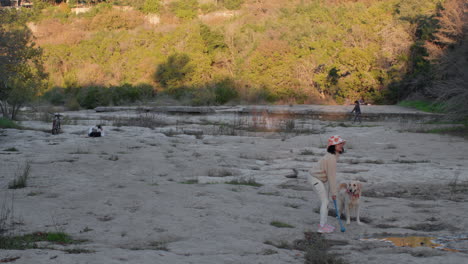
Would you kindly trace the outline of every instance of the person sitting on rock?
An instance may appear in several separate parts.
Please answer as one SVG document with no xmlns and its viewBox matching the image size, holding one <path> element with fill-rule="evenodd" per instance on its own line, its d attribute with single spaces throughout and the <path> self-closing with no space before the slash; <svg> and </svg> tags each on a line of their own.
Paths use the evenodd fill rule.
<svg viewBox="0 0 468 264">
<path fill-rule="evenodd" d="M 91 137 L 99 137 L 104 136 L 104 132 L 102 127 L 101 125 L 97 125 L 97 126 L 90 127 L 88 132 L 88 136 Z"/>
</svg>

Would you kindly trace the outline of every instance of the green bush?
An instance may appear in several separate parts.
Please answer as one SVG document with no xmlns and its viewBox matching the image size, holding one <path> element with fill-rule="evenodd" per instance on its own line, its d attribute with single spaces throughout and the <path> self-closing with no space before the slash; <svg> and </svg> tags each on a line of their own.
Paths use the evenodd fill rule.
<svg viewBox="0 0 468 264">
<path fill-rule="evenodd" d="M 167 62 L 159 65 L 156 71 L 155 76 L 156 81 L 160 83 L 162 87 L 166 88 L 169 93 L 176 91 L 184 84 L 184 81 L 194 70 L 193 66 L 190 63 L 191 59 L 187 54 L 181 53 L 177 53 L 172 55 L 168 58 Z"/>
<path fill-rule="evenodd" d="M 143 101 L 149 100 L 155 96 L 155 91 L 152 85 L 143 83 L 139 83 L 134 87 L 138 90 L 139 96 L 138 100 Z"/>
<path fill-rule="evenodd" d="M 110 87 L 111 92 L 112 102 L 115 105 L 121 105 L 127 103 L 133 103 L 139 101 L 150 99 L 153 95 L 153 87 L 148 84 L 141 84 L 134 86 L 130 84 L 124 84 L 120 86 Z"/>
<path fill-rule="evenodd" d="M 78 98 L 78 102 L 80 106 L 88 109 L 92 109 L 97 107 L 98 106 L 105 106 L 109 105 L 111 101 L 111 97 L 109 93 L 110 89 L 104 88 L 102 87 L 93 86 L 89 87 L 79 89 Z"/>
<path fill-rule="evenodd" d="M 131 85 L 129 84 L 124 84 L 120 86 L 115 86 L 110 88 L 111 99 L 113 104 L 116 105 L 120 105 L 129 102 L 134 102 L 139 99 L 139 94 L 137 89 Z"/>
<path fill-rule="evenodd" d="M 171 5 L 171 10 L 178 18 L 185 19 L 192 19 L 196 17 L 197 17 L 198 7 L 198 1 L 196 0 L 177 0 L 179 1 L 172 2 Z"/>
<path fill-rule="evenodd" d="M 144 5 L 143 3 L 142 11 L 146 13 L 152 13 L 156 14 L 160 13 L 161 5 L 161 1 L 159 0 L 145 0 Z"/>
<path fill-rule="evenodd" d="M 128 11 L 124 12 L 114 9 L 110 9 L 109 11 L 103 12 L 98 13 L 92 20 L 89 26 L 91 30 L 104 30 L 102 29 L 111 30 L 128 30 L 133 29 L 142 24 L 144 20 L 140 13 Z"/>
<path fill-rule="evenodd" d="M 56 87 L 52 89 L 44 93 L 45 94 L 41 97 L 53 105 L 64 105 L 64 104 L 66 100 L 65 89 Z"/>
<path fill-rule="evenodd" d="M 240 9 L 241 6 L 244 2 L 244 0 L 222 0 L 223 4 L 227 9 L 231 10 L 235 10 Z"/>
<path fill-rule="evenodd" d="M 212 53 L 216 50 L 222 50 L 226 48 L 228 48 L 227 47 L 224 41 L 224 37 L 221 33 L 213 31 L 207 26 L 203 24 L 200 24 L 200 34 L 205 44 L 208 53 Z"/>
<path fill-rule="evenodd" d="M 231 79 L 227 78 L 215 84 L 215 102 L 218 104 L 224 104 L 230 101 L 238 98 L 238 93 L 236 89 L 234 81 Z"/>
<path fill-rule="evenodd" d="M 80 110 L 80 105 L 76 97 L 71 97 L 73 98 L 70 98 L 66 101 L 65 106 L 68 110 L 72 111 L 76 111 Z"/>
<path fill-rule="evenodd" d="M 4 128 L 2 129 L 9 128 L 19 128 L 19 125 L 18 125 L 13 121 L 12 120 L 1 117 L 0 118 L 0 128 Z"/>
<path fill-rule="evenodd" d="M 89 12 L 85 12 L 78 15 L 78 16 L 90 18 L 94 17 L 98 14 L 113 10 L 112 9 L 113 7 L 114 6 L 110 3 L 102 2 L 98 4 L 94 6 L 93 6 Z"/>
<path fill-rule="evenodd" d="M 195 106 L 214 105 L 215 103 L 216 97 L 213 91 L 210 87 L 201 87 L 197 88 L 194 88 L 186 89 L 179 91 L 184 94 L 179 98 L 183 99 L 189 99 L 191 105 Z"/>
<path fill-rule="evenodd" d="M 207 14 L 208 13 L 213 12 L 219 9 L 215 4 L 211 3 L 205 3 L 207 4 L 202 4 L 201 3 L 200 8 L 203 14 Z"/>
</svg>

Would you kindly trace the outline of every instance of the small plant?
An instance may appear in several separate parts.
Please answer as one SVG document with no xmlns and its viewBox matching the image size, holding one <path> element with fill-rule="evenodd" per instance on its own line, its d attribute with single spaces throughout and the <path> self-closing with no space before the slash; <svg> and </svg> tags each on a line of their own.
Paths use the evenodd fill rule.
<svg viewBox="0 0 468 264">
<path fill-rule="evenodd" d="M 298 154 L 303 155 L 315 155 L 315 153 L 311 150 L 309 150 L 305 149 L 307 150 L 303 150 Z"/>
<path fill-rule="evenodd" d="M 265 241 L 264 244 L 273 246 L 277 248 L 286 249 L 292 249 L 293 247 L 286 241 L 283 240 L 278 243 L 275 243 L 271 241 Z"/>
<path fill-rule="evenodd" d="M 0 118 L 0 128 L 6 129 L 7 128 L 13 128 L 17 129 L 21 127 L 14 122 L 14 121 L 4 118 Z"/>
<path fill-rule="evenodd" d="M 150 243 L 150 246 L 152 249 L 164 251 L 169 251 L 169 249 L 167 247 L 167 242 L 159 241 L 154 241 Z"/>
<path fill-rule="evenodd" d="M 21 235 L 23 236 L 0 236 L 0 249 L 10 249 L 23 250 L 27 249 L 40 248 L 37 242 L 48 242 L 65 245 L 72 244 L 80 243 L 85 241 L 76 240 L 72 239 L 69 235 L 62 232 L 53 232 L 49 233 L 45 232 L 34 232 L 36 233 Z"/>
<path fill-rule="evenodd" d="M 188 180 L 180 182 L 180 183 L 185 184 L 198 184 L 198 179 L 191 179 L 189 180 Z"/>
<path fill-rule="evenodd" d="M 398 147 L 396 145 L 392 144 L 387 144 L 385 147 L 385 149 L 395 149 Z"/>
<path fill-rule="evenodd" d="M 460 181 L 459 176 L 460 172 L 458 170 L 455 174 L 454 178 L 450 181 L 448 185 L 450 192 L 450 199 L 453 199 L 454 195 L 458 193 L 466 193 L 468 189 L 468 182 L 466 181 Z"/>
<path fill-rule="evenodd" d="M 269 249 L 265 249 L 262 253 L 262 255 L 271 255 L 279 253 L 275 250 Z"/>
<path fill-rule="evenodd" d="M 270 225 L 274 226 L 278 228 L 293 228 L 295 227 L 291 225 L 280 221 L 273 221 L 269 223 L 271 224 Z"/>
<path fill-rule="evenodd" d="M 175 130 L 171 129 L 168 131 L 161 132 L 166 136 L 169 137 L 171 137 L 181 134 Z"/>
<path fill-rule="evenodd" d="M 13 152 L 20 151 L 14 147 L 10 147 L 11 148 L 4 149 L 3 151 Z"/>
<path fill-rule="evenodd" d="M 430 163 L 430 161 L 428 160 L 407 160 L 397 159 L 392 161 L 395 161 L 393 162 L 406 164 L 417 163 Z"/>
<path fill-rule="evenodd" d="M 19 170 L 16 174 L 16 175 L 15 179 L 11 182 L 9 183 L 8 188 L 11 189 L 17 189 L 26 187 L 27 180 L 29 176 L 30 170 L 31 167 L 29 162 L 26 162 L 26 163 L 22 171 L 19 168 Z"/>
<path fill-rule="evenodd" d="M 71 249 L 64 249 L 64 253 L 65 252 L 68 254 L 86 254 L 93 253 L 96 251 L 86 249 L 78 248 L 75 248 Z"/>
<path fill-rule="evenodd" d="M 239 185 L 245 185 L 249 186 L 258 187 L 262 186 L 262 184 L 256 182 L 254 178 L 253 180 L 252 178 L 247 180 L 246 179 L 234 180 L 226 182 L 226 184 Z"/>
<path fill-rule="evenodd" d="M 89 154 L 90 152 L 91 151 L 87 151 L 80 149 L 82 148 L 76 148 L 78 149 L 74 152 L 69 153 L 72 154 Z"/>
<path fill-rule="evenodd" d="M 108 159 L 108 160 L 115 161 L 119 160 L 119 157 L 116 155 L 111 155 Z"/>
<path fill-rule="evenodd" d="M 297 209 L 301 206 L 297 204 L 287 203 L 285 205 L 286 207 L 290 207 L 296 209 Z"/>
<path fill-rule="evenodd" d="M 1 239 L 1 234 L 5 231 L 7 230 L 8 220 L 12 218 L 12 212 L 14 211 L 13 204 L 13 197 L 12 199 L 11 206 L 13 207 L 9 208 L 8 209 L 7 203 L 7 199 L 4 199 L 1 204 L 0 213 L 0 241 Z M 0 243 L 1 245 L 1 241 Z"/>
<path fill-rule="evenodd" d="M 92 229 L 87 226 L 82 230 L 81 229 L 80 233 L 83 233 L 92 231 L 94 229 Z"/>
<path fill-rule="evenodd" d="M 55 233 L 47 233 L 45 237 L 45 241 L 47 241 L 62 244 L 69 244 L 73 243 L 73 239 L 67 234 L 62 232 L 57 232 Z"/>
<path fill-rule="evenodd" d="M 208 176 L 213 177 L 222 177 L 231 176 L 233 175 L 232 171 L 229 170 L 224 168 L 210 168 L 208 172 Z"/>
<path fill-rule="evenodd" d="M 41 191 L 37 192 L 30 192 L 26 195 L 29 196 L 37 196 L 43 194 L 43 192 L 39 192 Z"/>
<path fill-rule="evenodd" d="M 280 196 L 281 194 L 277 191 L 273 192 L 259 192 L 257 193 L 261 195 L 274 196 Z"/>
</svg>

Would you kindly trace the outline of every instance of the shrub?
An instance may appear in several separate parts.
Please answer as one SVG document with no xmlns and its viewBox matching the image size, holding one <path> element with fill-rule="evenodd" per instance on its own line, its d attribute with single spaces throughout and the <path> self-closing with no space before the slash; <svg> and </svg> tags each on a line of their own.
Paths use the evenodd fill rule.
<svg viewBox="0 0 468 264">
<path fill-rule="evenodd" d="M 9 237 L 5 236 L 0 236 L 0 249 L 14 249 L 21 250 L 39 248 L 37 242 L 46 241 L 53 243 L 65 245 L 81 243 L 85 241 L 76 240 L 72 239 L 71 236 L 62 232 L 58 232 L 54 233 L 54 232 L 49 233 L 45 232 L 36 232 L 29 234 L 25 234 L 21 236 L 13 236 Z"/>
<path fill-rule="evenodd" d="M 171 10 L 178 18 L 185 19 L 192 19 L 196 17 L 197 16 L 198 6 L 198 1 L 196 0 L 179 0 L 171 3 Z"/>
<path fill-rule="evenodd" d="M 231 10 L 235 10 L 239 9 L 244 2 L 244 0 L 222 0 L 223 4 L 227 9 Z"/>
<path fill-rule="evenodd" d="M 200 5 L 200 9 L 201 9 L 203 14 L 207 14 L 208 13 L 213 12 L 219 9 L 215 4 L 211 3 L 205 3 L 207 4 L 202 4 Z"/>
<path fill-rule="evenodd" d="M 114 105 L 120 105 L 124 103 L 130 102 L 131 103 L 137 101 L 140 97 L 139 92 L 137 88 L 129 84 L 124 84 L 120 86 L 111 87 L 110 90 L 112 101 Z"/>
<path fill-rule="evenodd" d="M 190 104 L 194 106 L 211 105 L 215 104 L 215 99 L 216 97 L 211 87 L 200 87 L 198 88 L 189 88 L 181 90 L 178 91 L 178 94 L 182 94 L 184 95 L 179 98 L 190 98 Z"/>
<path fill-rule="evenodd" d="M 183 82 L 187 76 L 193 72 L 194 70 L 193 66 L 189 64 L 191 60 L 187 54 L 181 53 L 177 53 L 172 55 L 168 58 L 167 62 L 159 65 L 155 74 L 155 78 L 163 87 L 167 89 L 169 93 L 176 94 L 180 87 L 183 86 Z"/>
<path fill-rule="evenodd" d="M 216 50 L 221 50 L 226 48 L 227 47 L 225 43 L 224 42 L 224 37 L 221 33 L 213 31 L 207 26 L 203 24 L 200 24 L 200 34 L 204 42 L 208 53 L 212 53 Z"/>
<path fill-rule="evenodd" d="M 143 24 L 143 16 L 137 12 L 133 11 L 128 11 L 124 12 L 114 9 L 109 10 L 109 11 L 97 14 L 92 20 L 90 24 L 90 29 L 95 30 L 100 30 L 104 29 L 111 30 L 125 29 L 126 30 L 133 29 L 139 25 Z"/>
<path fill-rule="evenodd" d="M 20 127 L 13 121 L 12 120 L 1 117 L 0 118 L 0 128 L 4 128 L 2 129 L 9 128 L 16 128 L 16 129 Z"/>
<path fill-rule="evenodd" d="M 143 3 L 142 11 L 146 13 L 153 13 L 158 14 L 160 11 L 161 5 L 161 1 L 159 0 L 145 0 L 144 5 Z"/>
<path fill-rule="evenodd" d="M 235 87 L 235 84 L 233 80 L 229 78 L 226 78 L 215 84 L 215 102 L 218 104 L 223 104 L 227 103 L 227 102 L 238 98 L 238 93 Z"/>
<path fill-rule="evenodd" d="M 65 105 L 66 108 L 71 111 L 75 111 L 80 110 L 80 104 L 78 102 L 77 98 L 75 97 L 68 99 Z"/>
<path fill-rule="evenodd" d="M 82 88 L 79 90 L 78 97 L 78 102 L 80 106 L 88 109 L 92 109 L 98 106 L 106 106 L 110 104 L 111 98 L 109 95 L 108 89 L 101 87 L 92 86 L 90 87 Z"/>
<path fill-rule="evenodd" d="M 65 90 L 62 88 L 60 88 L 56 87 L 44 93 L 45 94 L 41 97 L 50 103 L 54 105 L 63 105 L 65 102 L 66 98 L 65 94 Z"/>
</svg>

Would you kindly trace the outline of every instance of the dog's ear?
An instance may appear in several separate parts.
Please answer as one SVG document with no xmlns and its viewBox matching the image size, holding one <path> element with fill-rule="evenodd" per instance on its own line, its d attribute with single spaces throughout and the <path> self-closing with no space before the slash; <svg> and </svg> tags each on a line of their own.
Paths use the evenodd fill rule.
<svg viewBox="0 0 468 264">
<path fill-rule="evenodd" d="M 357 183 L 358 191 L 361 192 L 362 188 L 362 183 L 360 182 Z"/>
</svg>

